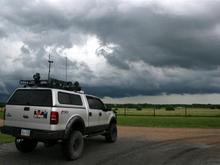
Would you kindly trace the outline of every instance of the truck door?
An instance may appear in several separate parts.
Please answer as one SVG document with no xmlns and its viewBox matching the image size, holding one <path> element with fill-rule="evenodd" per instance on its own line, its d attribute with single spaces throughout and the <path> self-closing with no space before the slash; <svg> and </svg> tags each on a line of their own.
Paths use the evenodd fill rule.
<svg viewBox="0 0 220 165">
<path fill-rule="evenodd" d="M 88 112 L 89 114 L 88 118 L 89 124 L 88 122 L 89 127 L 91 127 L 98 126 L 99 124 L 99 114 L 100 110 L 98 109 L 97 108 L 96 103 L 96 99 L 90 96 L 86 96 L 88 102 L 89 108 Z"/>
<path fill-rule="evenodd" d="M 100 99 L 96 98 L 95 99 L 96 104 L 98 111 L 99 109 L 99 124 L 102 125 L 107 125 L 108 123 L 108 116 L 106 111 L 104 110 L 106 109 L 104 104 Z"/>
</svg>

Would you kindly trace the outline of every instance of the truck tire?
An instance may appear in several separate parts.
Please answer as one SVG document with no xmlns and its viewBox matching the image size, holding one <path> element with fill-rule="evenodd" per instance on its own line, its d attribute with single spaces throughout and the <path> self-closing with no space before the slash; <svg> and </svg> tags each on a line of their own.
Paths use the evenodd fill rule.
<svg viewBox="0 0 220 165">
<path fill-rule="evenodd" d="M 83 151 L 84 145 L 84 141 L 82 133 L 79 131 L 72 131 L 70 134 L 69 138 L 63 142 L 63 152 L 65 157 L 69 160 L 75 160 L 81 157 Z"/>
<path fill-rule="evenodd" d="M 111 142 L 111 143 L 116 141 L 117 139 L 117 125 L 114 123 L 110 123 L 109 128 L 107 131 L 106 135 L 105 133 L 105 138 L 107 142 Z"/>
<path fill-rule="evenodd" d="M 15 141 L 15 145 L 18 151 L 23 152 L 21 153 L 25 153 L 32 152 L 36 147 L 38 142 L 34 140 L 21 138 L 16 138 Z"/>
</svg>

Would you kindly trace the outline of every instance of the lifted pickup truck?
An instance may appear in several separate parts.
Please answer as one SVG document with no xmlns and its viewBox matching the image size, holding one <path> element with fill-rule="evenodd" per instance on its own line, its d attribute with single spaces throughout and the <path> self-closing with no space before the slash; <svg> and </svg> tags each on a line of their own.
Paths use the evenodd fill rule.
<svg viewBox="0 0 220 165">
<path fill-rule="evenodd" d="M 6 105 L 4 115 L 4 124 L 2 130 L 3 133 L 15 136 L 15 145 L 18 150 L 25 153 L 33 151 L 37 145 L 38 142 L 43 142 L 47 145 L 51 145 L 61 141 L 62 144 L 63 152 L 67 159 L 72 160 L 78 159 L 82 154 L 84 146 L 84 137 L 96 135 L 104 135 L 107 142 L 115 142 L 117 139 L 117 134 L 116 117 L 115 113 L 106 107 L 101 100 L 97 97 L 85 94 L 81 92 L 67 90 L 54 88 L 42 87 L 37 86 L 17 88 L 9 99 Z"/>
</svg>

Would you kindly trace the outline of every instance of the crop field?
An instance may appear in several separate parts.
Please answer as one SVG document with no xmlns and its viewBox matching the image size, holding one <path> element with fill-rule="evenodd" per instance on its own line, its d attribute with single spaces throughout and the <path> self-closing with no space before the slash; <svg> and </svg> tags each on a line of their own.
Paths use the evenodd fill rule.
<svg viewBox="0 0 220 165">
<path fill-rule="evenodd" d="M 220 109 L 216 109 L 200 108 L 187 108 L 181 107 L 183 108 L 177 108 L 174 110 L 166 110 L 165 108 L 157 109 L 150 108 L 142 109 L 136 110 L 138 109 L 126 108 L 120 108 L 116 110 L 118 115 L 121 116 L 177 116 L 194 117 L 220 117 Z"/>
</svg>

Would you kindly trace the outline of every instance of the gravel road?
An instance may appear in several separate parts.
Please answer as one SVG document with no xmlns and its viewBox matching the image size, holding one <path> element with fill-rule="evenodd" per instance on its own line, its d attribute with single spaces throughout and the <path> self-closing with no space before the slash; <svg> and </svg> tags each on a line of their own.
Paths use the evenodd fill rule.
<svg viewBox="0 0 220 165">
<path fill-rule="evenodd" d="M 210 164 L 208 165 L 220 164 L 220 129 L 182 129 L 160 128 L 150 128 L 128 127 L 119 127 L 119 138 L 117 142 L 112 144 L 107 144 L 102 136 L 85 139 L 85 149 L 82 158 L 73 162 L 66 161 L 60 151 L 60 145 L 48 148 L 44 148 L 43 144 L 39 144 L 37 148 L 34 152 L 26 154 L 21 154 L 15 149 L 14 144 L 6 144 L 0 145 L 0 164 L 12 165 L 41 164 L 53 165 L 60 164 L 67 165 L 71 164 L 78 165 L 82 165 L 86 164 L 93 165 L 130 165 L 128 164 L 137 165 L 169 165 L 167 164 L 175 165 L 201 165 Z"/>
</svg>

